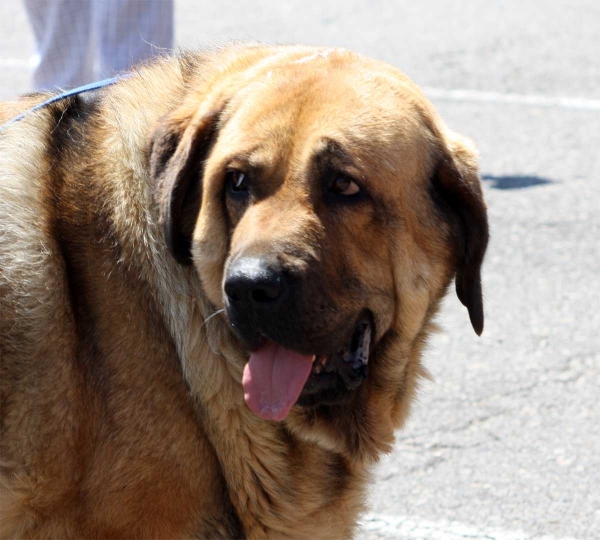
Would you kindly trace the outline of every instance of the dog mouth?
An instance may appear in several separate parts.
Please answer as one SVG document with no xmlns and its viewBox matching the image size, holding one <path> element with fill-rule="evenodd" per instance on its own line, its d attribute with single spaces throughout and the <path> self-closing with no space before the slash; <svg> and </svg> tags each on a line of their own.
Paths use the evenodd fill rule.
<svg viewBox="0 0 600 540">
<path fill-rule="evenodd" d="M 243 384 L 246 402 L 252 411 L 265 420 L 281 421 L 285 419 L 294 405 L 308 407 L 320 404 L 332 404 L 340 401 L 359 387 L 367 377 L 373 330 L 373 324 L 371 315 L 366 315 L 360 318 L 346 346 L 331 354 L 304 354 L 289 350 L 267 338 L 251 355 L 243 372 Z"/>
</svg>

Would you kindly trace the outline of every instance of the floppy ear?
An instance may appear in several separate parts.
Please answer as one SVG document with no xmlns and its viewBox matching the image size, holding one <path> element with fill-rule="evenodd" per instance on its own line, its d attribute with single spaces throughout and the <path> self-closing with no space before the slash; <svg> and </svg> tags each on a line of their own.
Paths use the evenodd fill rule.
<svg viewBox="0 0 600 540">
<path fill-rule="evenodd" d="M 477 163 L 476 152 L 468 140 L 453 134 L 447 144 L 447 150 L 438 165 L 434 178 L 434 182 L 446 208 L 453 214 L 455 223 L 457 246 L 456 273 L 456 292 L 461 302 L 467 307 L 472 325 L 477 334 L 481 335 L 484 325 L 484 317 L 481 278 L 481 267 L 488 243 L 489 233 L 487 211 L 483 196 Z"/>
<path fill-rule="evenodd" d="M 166 244 L 171 253 L 180 264 L 191 264 L 191 243 L 193 231 L 200 208 L 202 192 L 201 184 L 204 162 L 210 150 L 216 130 L 220 111 L 205 112 L 201 110 L 192 117 L 181 114 L 163 119 L 154 134 L 150 148 L 150 172 L 154 187 L 154 195 L 159 207 L 159 222 L 162 227 Z"/>
</svg>

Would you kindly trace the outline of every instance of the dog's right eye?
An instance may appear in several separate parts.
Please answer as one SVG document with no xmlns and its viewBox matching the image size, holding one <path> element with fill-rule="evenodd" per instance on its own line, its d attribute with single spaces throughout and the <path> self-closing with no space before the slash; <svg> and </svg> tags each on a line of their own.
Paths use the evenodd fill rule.
<svg viewBox="0 0 600 540">
<path fill-rule="evenodd" d="M 227 172 L 226 177 L 227 188 L 230 192 L 235 193 L 247 192 L 249 187 L 248 178 L 245 172 L 235 170 L 231 170 Z"/>
<path fill-rule="evenodd" d="M 341 175 L 337 175 L 329 187 L 329 192 L 340 195 L 349 196 L 358 194 L 361 190 L 357 183 L 346 176 Z"/>
</svg>

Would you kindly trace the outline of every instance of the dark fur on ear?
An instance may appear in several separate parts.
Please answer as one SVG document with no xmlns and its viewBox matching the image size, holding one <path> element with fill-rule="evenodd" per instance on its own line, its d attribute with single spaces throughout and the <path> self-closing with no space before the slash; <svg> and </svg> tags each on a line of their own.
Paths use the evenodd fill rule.
<svg viewBox="0 0 600 540">
<path fill-rule="evenodd" d="M 481 268 L 489 238 L 489 231 L 486 206 L 484 201 L 474 152 L 461 140 L 457 139 L 452 142 L 449 154 L 445 155 L 438 164 L 433 179 L 434 187 L 437 192 L 436 200 L 441 197 L 442 205 L 453 217 L 457 247 L 456 274 L 456 290 L 458 298 L 467 307 L 472 325 L 477 334 L 481 335 L 484 325 L 484 316 L 481 277 Z"/>
<path fill-rule="evenodd" d="M 191 264 L 191 244 L 193 231 L 201 204 L 201 184 L 204 162 L 211 147 L 219 116 L 219 112 L 211 112 L 189 120 L 173 118 L 164 119 L 155 132 L 150 147 L 150 173 L 154 186 L 154 195 L 159 207 L 159 221 L 162 226 L 167 247 L 178 262 L 185 265 Z"/>
</svg>

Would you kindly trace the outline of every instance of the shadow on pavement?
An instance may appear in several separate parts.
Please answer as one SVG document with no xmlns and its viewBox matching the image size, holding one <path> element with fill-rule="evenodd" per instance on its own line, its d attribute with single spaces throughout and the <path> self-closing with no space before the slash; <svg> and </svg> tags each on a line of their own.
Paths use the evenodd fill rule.
<svg viewBox="0 0 600 540">
<path fill-rule="evenodd" d="M 541 185 L 554 183 L 554 181 L 549 179 L 536 176 L 498 176 L 485 174 L 481 176 L 483 180 L 492 182 L 491 187 L 504 190 L 513 189 L 521 189 Z"/>
</svg>

